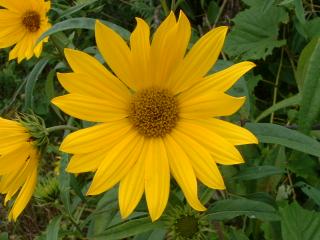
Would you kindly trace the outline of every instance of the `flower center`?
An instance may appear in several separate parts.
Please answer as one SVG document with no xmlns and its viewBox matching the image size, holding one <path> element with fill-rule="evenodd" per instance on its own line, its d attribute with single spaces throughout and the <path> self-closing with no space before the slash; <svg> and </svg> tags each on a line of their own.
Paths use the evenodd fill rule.
<svg viewBox="0 0 320 240">
<path fill-rule="evenodd" d="M 146 137 L 162 137 L 171 132 L 176 125 L 178 118 L 178 106 L 176 98 L 167 90 L 160 89 L 154 88 L 150 88 L 139 91 L 133 96 L 129 109 L 129 119 L 140 134 Z"/>
<path fill-rule="evenodd" d="M 26 12 L 23 18 L 22 22 L 25 27 L 26 27 L 29 32 L 37 32 L 40 28 L 41 18 L 39 14 L 37 12 L 33 11 L 29 11 L 27 12 Z"/>
<path fill-rule="evenodd" d="M 194 235 L 195 235 L 198 233 L 199 229 L 198 219 L 196 217 L 192 216 L 182 216 L 180 219 L 179 218 L 175 224 L 177 234 L 181 236 L 185 239 L 192 239 Z"/>
</svg>

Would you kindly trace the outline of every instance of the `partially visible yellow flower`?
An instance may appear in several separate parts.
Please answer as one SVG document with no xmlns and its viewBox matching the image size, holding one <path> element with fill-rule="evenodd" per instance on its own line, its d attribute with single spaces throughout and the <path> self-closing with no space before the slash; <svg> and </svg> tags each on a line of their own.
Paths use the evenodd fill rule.
<svg viewBox="0 0 320 240">
<path fill-rule="evenodd" d="M 16 220 L 31 198 L 36 186 L 37 178 L 37 169 L 40 156 L 33 139 L 26 128 L 21 123 L 0 118 L 0 193 L 5 194 L 5 198 L 4 203 L 7 204 L 7 202 L 13 198 L 15 198 L 14 202 L 8 216 L 9 220 Z"/>
<path fill-rule="evenodd" d="M 124 40 L 110 28 L 97 21 L 95 30 L 97 46 L 113 74 L 94 58 L 85 53 L 69 49 L 65 50 L 66 59 L 74 72 L 58 74 L 59 81 L 70 94 L 53 99 L 53 103 L 67 113 L 77 118 L 100 123 L 95 126 L 80 130 L 67 136 L 60 147 L 62 151 L 74 154 L 67 168 L 69 172 L 77 173 L 92 171 L 96 172 L 87 194 L 92 195 L 100 194 L 119 183 L 119 204 L 122 217 L 127 217 L 132 213 L 144 193 L 150 215 L 153 221 L 159 218 L 167 205 L 170 189 L 170 176 L 172 175 L 181 188 L 189 204 L 195 209 L 201 211 L 206 209 L 198 199 L 197 179 L 210 188 L 225 189 L 225 184 L 216 164 L 237 164 L 245 162 L 234 145 L 257 143 L 257 139 L 246 129 L 218 119 L 219 116 L 227 116 L 233 114 L 243 105 L 245 98 L 233 97 L 225 93 L 240 77 L 255 66 L 252 62 L 243 62 L 211 75 L 206 76 L 218 58 L 227 32 L 227 27 L 217 27 L 206 34 L 186 53 L 191 33 L 191 26 L 186 16 L 181 12 L 178 21 L 172 12 L 156 31 L 150 44 L 150 30 L 148 24 L 141 19 L 137 19 L 137 26 L 130 38 L 130 49 Z"/>
<path fill-rule="evenodd" d="M 48 23 L 48 19 L 46 15 L 50 8 L 50 1 L 45 2 L 44 0 L 0 0 L 0 7 L 5 8 L 0 10 L 0 48 L 6 48 L 15 45 L 15 47 L 10 51 L 9 60 L 15 59 L 17 58 L 20 63 L 24 58 L 29 59 L 34 55 L 38 58 L 42 52 L 43 42 L 47 42 L 47 39 L 43 40 L 35 46 L 37 40 L 45 31 L 49 29 L 51 25 Z"/>
</svg>

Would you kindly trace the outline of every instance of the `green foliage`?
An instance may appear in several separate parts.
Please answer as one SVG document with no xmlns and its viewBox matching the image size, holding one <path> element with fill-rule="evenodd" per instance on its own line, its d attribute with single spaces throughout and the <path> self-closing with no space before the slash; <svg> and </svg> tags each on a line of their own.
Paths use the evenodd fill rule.
<svg viewBox="0 0 320 240">
<path fill-rule="evenodd" d="M 287 41 L 283 39 L 278 41 L 279 35 L 279 24 L 288 22 L 288 13 L 281 7 L 275 6 L 271 6 L 266 9 L 262 3 L 253 2 L 247 1 L 253 6 L 241 12 L 233 19 L 235 25 L 232 29 L 227 40 L 225 50 L 229 57 L 233 58 L 248 59 L 265 59 L 268 55 L 272 54 L 272 49 L 283 46 Z"/>
<path fill-rule="evenodd" d="M 320 230 L 319 232 L 320 224 L 320 213 L 303 209 L 298 203 L 295 202 L 291 204 L 280 209 L 282 234 L 283 240 L 312 240 L 320 238 Z"/>
<path fill-rule="evenodd" d="M 67 116 L 50 103 L 51 99 L 65 93 L 57 81 L 56 72 L 71 72 L 63 53 L 65 47 L 83 50 L 103 62 L 95 42 L 94 29 L 96 18 L 117 32 L 128 42 L 136 23 L 135 17 L 141 17 L 147 20 L 153 33 L 171 9 L 177 16 L 182 9 L 191 21 L 192 33 L 190 48 L 198 38 L 214 27 L 227 24 L 230 29 L 222 56 L 210 73 L 224 69 L 243 60 L 255 60 L 257 67 L 245 75 L 228 91 L 229 95 L 246 97 L 247 101 L 239 112 L 224 119 L 251 130 L 259 138 L 259 144 L 238 147 L 246 163 L 238 166 L 220 166 L 227 187 L 225 191 L 208 189 L 199 182 L 198 187 L 199 196 L 208 210 L 197 214 L 205 223 L 205 239 L 258 240 L 262 239 L 271 240 L 313 240 L 320 239 L 320 164 L 320 64 L 320 1 L 284 0 L 249 0 L 233 1 L 211 0 L 79 0 L 75 1 L 53 0 L 50 15 L 52 27 L 37 40 L 50 37 L 39 60 L 35 58 L 18 64 L 14 61 L 8 62 L 8 49 L 1 49 L 0 64 L 0 117 L 14 118 L 17 112 L 32 112 L 40 116 L 45 122 L 47 127 L 66 126 L 70 129 L 80 129 L 93 124 Z M 124 221 L 120 216 L 118 202 L 118 186 L 99 196 L 86 196 L 93 173 L 71 175 L 65 169 L 72 156 L 58 151 L 61 140 L 71 131 L 67 130 L 52 133 L 40 167 L 38 185 L 33 199 L 15 224 L 6 220 L 6 207 L 0 206 L 0 239 L 116 239 L 155 240 L 170 239 L 172 226 L 167 220 L 173 209 L 180 209 L 187 205 L 179 187 L 172 181 L 168 206 L 160 220 L 152 223 L 148 215 L 148 208 L 144 198 L 139 204 L 134 214 Z"/>
</svg>

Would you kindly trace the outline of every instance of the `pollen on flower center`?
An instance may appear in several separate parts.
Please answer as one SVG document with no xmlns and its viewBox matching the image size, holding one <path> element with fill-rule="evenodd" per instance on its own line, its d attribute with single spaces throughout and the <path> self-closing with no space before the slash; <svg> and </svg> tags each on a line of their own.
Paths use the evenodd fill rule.
<svg viewBox="0 0 320 240">
<path fill-rule="evenodd" d="M 176 125 L 178 118 L 178 107 L 177 100 L 168 90 L 153 88 L 149 88 L 137 92 L 133 97 L 129 107 L 129 118 L 132 123 L 139 133 L 146 137 L 162 137 L 171 132 Z"/>
<path fill-rule="evenodd" d="M 36 32 L 40 29 L 41 19 L 40 14 L 35 11 L 30 11 L 26 12 L 23 18 L 22 22 L 25 27 L 26 27 L 29 32 Z"/>
</svg>

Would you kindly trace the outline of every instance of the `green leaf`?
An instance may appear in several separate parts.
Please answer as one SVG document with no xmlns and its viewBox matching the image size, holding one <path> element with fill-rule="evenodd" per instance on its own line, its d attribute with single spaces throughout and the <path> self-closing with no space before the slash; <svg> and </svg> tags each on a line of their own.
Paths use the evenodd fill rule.
<svg viewBox="0 0 320 240">
<path fill-rule="evenodd" d="M 24 109 L 26 110 L 33 109 L 33 98 L 34 94 L 33 93 L 35 85 L 40 75 L 44 69 L 48 62 L 48 59 L 44 58 L 43 58 L 36 64 L 30 73 L 27 77 L 27 79 L 25 89 L 25 104 Z"/>
<path fill-rule="evenodd" d="M 298 203 L 294 202 L 294 203 L 285 207 L 281 209 L 280 208 L 282 234 L 283 240 L 313 240 L 320 239 L 320 213 L 313 211 L 309 211 L 302 208 Z"/>
<path fill-rule="evenodd" d="M 242 59 L 264 59 L 271 54 L 274 48 L 282 46 L 286 43 L 286 40 L 278 40 L 279 24 L 288 22 L 288 15 L 282 7 L 274 6 L 270 6 L 265 10 L 259 6 L 255 6 L 239 13 L 233 20 L 235 25 L 228 37 L 226 43 L 225 50 L 229 57 L 238 57 Z"/>
<path fill-rule="evenodd" d="M 264 111 L 257 117 L 255 121 L 258 122 L 269 115 L 276 111 L 281 109 L 284 108 L 294 105 L 298 105 L 299 104 L 301 100 L 301 96 L 298 94 L 291 97 L 285 99 L 277 103 Z"/>
<path fill-rule="evenodd" d="M 9 238 L 8 233 L 6 232 L 2 232 L 4 233 L 0 233 L 0 240 L 8 240 Z"/>
<path fill-rule="evenodd" d="M 302 0 L 294 0 L 295 10 L 296 16 L 298 19 L 300 23 L 304 24 L 306 22 L 305 17 L 304 9 L 303 5 Z"/>
<path fill-rule="evenodd" d="M 222 200 L 214 202 L 206 213 L 209 219 L 214 220 L 229 220 L 239 216 L 244 215 L 250 218 L 257 218 L 261 220 L 270 221 L 278 221 L 279 217 L 275 209 L 270 205 L 262 202 L 245 199 L 230 199 L 226 200 Z"/>
<path fill-rule="evenodd" d="M 51 27 L 50 29 L 41 35 L 37 41 L 37 43 L 44 39 L 45 38 L 55 33 L 67 30 L 76 29 L 82 29 L 95 30 L 95 25 L 96 19 L 89 18 L 83 17 L 79 17 L 81 18 L 73 18 L 63 21 L 59 22 Z M 129 39 L 130 33 L 125 29 L 113 23 L 106 21 L 102 21 L 101 19 L 101 22 L 113 29 L 125 39 L 127 40 Z"/>
<path fill-rule="evenodd" d="M 93 238 L 96 240 L 114 240 L 121 239 L 136 235 L 145 232 L 159 228 L 161 228 L 163 224 L 161 221 L 159 221 L 152 223 L 149 217 L 141 217 L 143 218 L 132 219 L 110 227 L 100 234 Z"/>
<path fill-rule="evenodd" d="M 300 187 L 302 191 L 318 205 L 320 206 L 320 190 L 307 184 L 303 182 L 299 182 L 294 185 Z"/>
<path fill-rule="evenodd" d="M 247 167 L 243 169 L 234 176 L 233 179 L 242 180 L 250 180 L 262 178 L 269 176 L 275 175 L 277 174 L 281 174 L 285 172 L 285 170 L 281 168 L 272 166 L 258 166 L 254 167 Z"/>
<path fill-rule="evenodd" d="M 315 37 L 320 37 L 320 17 L 316 17 L 308 21 L 303 25 L 303 29 L 308 38 L 311 39 Z"/>
<path fill-rule="evenodd" d="M 295 150 L 310 154 L 315 156 L 320 157 L 320 143 L 314 139 L 299 132 L 279 125 L 268 123 L 246 123 L 246 127 L 256 135 L 260 143 L 266 143 L 279 144 Z"/>
<path fill-rule="evenodd" d="M 79 11 L 85 7 L 91 5 L 99 0 L 89 0 L 83 3 L 76 4 L 75 6 L 68 8 L 63 12 L 61 14 L 58 19 L 60 19 L 64 17 L 68 16 L 75 13 Z"/>
<path fill-rule="evenodd" d="M 47 227 L 46 233 L 47 232 L 46 236 L 46 240 L 57 240 L 58 238 L 60 226 L 60 224 L 62 216 L 56 216 L 56 217 L 52 219 Z"/>
<path fill-rule="evenodd" d="M 302 94 L 301 107 L 299 113 L 299 117 L 298 121 L 300 130 L 307 133 L 311 130 L 312 126 L 318 118 L 320 114 L 320 109 L 319 105 L 320 101 L 320 67 L 319 63 L 320 55 L 320 38 L 315 38 L 304 48 L 300 56 L 297 69 L 297 79 L 300 84 L 301 94 Z"/>
</svg>

